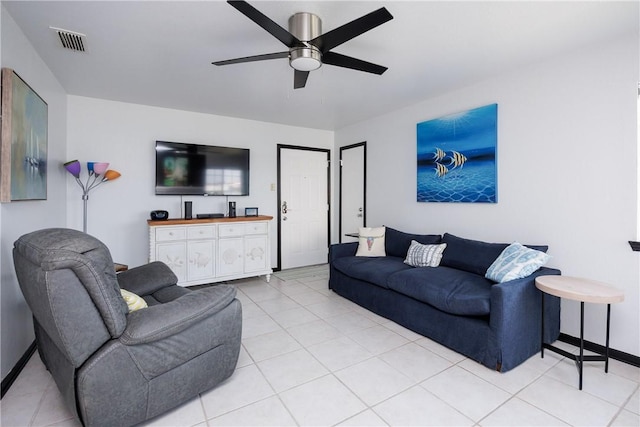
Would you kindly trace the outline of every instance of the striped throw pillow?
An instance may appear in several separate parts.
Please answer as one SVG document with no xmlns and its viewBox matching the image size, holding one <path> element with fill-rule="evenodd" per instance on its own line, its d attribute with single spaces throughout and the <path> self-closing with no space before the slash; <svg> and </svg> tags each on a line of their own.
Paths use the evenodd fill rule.
<svg viewBox="0 0 640 427">
<path fill-rule="evenodd" d="M 434 245 L 424 245 L 412 239 L 404 264 L 405 263 L 414 267 L 435 267 L 439 266 L 444 251 L 447 245 L 446 243 Z"/>
</svg>

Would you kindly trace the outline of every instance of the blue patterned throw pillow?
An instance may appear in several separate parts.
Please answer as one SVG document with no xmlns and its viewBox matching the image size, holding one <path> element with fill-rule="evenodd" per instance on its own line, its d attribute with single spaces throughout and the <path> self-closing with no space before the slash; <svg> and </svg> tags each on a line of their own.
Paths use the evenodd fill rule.
<svg viewBox="0 0 640 427">
<path fill-rule="evenodd" d="M 546 263 L 551 257 L 543 252 L 525 247 L 519 243 L 514 242 L 502 251 L 498 257 L 491 265 L 486 272 L 485 277 L 491 280 L 501 283 L 517 279 L 526 277 L 533 273 Z"/>
<path fill-rule="evenodd" d="M 443 253 L 446 248 L 447 244 L 428 245 L 424 245 L 414 240 L 412 240 L 406 256 L 405 263 L 414 267 L 435 267 L 439 266 Z"/>
</svg>

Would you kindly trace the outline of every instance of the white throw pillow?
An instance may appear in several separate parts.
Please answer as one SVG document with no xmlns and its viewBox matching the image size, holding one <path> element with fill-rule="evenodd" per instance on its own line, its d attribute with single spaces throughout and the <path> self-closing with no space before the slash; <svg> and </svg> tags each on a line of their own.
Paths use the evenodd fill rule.
<svg viewBox="0 0 640 427">
<path fill-rule="evenodd" d="M 379 257 L 386 256 L 385 249 L 385 232 L 386 228 L 384 227 L 365 227 L 359 229 L 359 245 L 355 256 L 372 257 Z"/>
<path fill-rule="evenodd" d="M 440 244 L 422 244 L 412 239 L 404 264 L 405 263 L 414 267 L 435 267 L 439 266 L 444 251 L 447 245 L 446 243 Z"/>
<path fill-rule="evenodd" d="M 487 270 L 485 277 L 491 280 L 501 283 L 517 279 L 526 277 L 533 273 L 546 263 L 551 258 L 546 253 L 526 247 L 516 242 L 514 242 L 506 248 Z"/>
<path fill-rule="evenodd" d="M 144 308 L 147 308 L 148 306 L 144 299 L 132 292 L 128 291 L 124 289 L 120 289 L 121 294 L 127 305 L 130 313 L 131 312 Z"/>
</svg>

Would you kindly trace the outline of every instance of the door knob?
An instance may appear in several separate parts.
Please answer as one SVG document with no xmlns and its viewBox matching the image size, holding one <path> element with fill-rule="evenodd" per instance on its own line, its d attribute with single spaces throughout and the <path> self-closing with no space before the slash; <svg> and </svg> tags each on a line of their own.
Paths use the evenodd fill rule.
<svg viewBox="0 0 640 427">
<path fill-rule="evenodd" d="M 285 201 L 283 201 L 281 208 L 281 212 L 284 214 L 288 213 L 287 212 L 287 202 Z"/>
</svg>

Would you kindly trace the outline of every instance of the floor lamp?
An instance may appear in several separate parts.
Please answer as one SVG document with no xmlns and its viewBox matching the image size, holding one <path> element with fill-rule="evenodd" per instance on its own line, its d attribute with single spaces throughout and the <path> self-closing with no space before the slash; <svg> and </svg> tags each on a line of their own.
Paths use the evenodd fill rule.
<svg viewBox="0 0 640 427">
<path fill-rule="evenodd" d="M 112 181 L 120 177 L 120 173 L 114 170 L 107 170 L 109 163 L 101 162 L 87 162 L 88 176 L 86 182 L 83 183 L 80 178 L 81 165 L 78 159 L 64 163 L 64 166 L 67 171 L 74 176 L 75 180 L 82 189 L 83 193 L 82 197 L 83 203 L 83 232 L 87 233 L 87 208 L 89 196 L 89 192 L 94 188 L 107 181 Z"/>
</svg>

